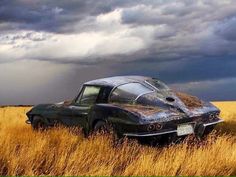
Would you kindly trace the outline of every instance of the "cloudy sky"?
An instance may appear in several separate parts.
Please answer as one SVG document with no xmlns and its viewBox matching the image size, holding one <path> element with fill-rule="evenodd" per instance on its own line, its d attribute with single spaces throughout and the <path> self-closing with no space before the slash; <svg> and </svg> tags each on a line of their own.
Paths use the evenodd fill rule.
<svg viewBox="0 0 236 177">
<path fill-rule="evenodd" d="M 72 0 L 68 1 L 60 0 L 0 0 L 0 104 L 33 104 L 59 101 L 72 98 L 76 95 L 81 84 L 85 81 L 102 77 L 118 75 L 144 75 L 158 77 L 172 87 L 201 97 L 206 100 L 236 100 L 236 0 L 144 0 L 104 0 L 100 1 L 92 0 Z"/>
</svg>

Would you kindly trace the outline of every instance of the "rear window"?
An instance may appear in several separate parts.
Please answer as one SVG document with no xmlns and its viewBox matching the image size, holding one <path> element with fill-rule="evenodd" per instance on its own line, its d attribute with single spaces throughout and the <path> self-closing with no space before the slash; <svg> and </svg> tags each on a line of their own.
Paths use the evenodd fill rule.
<svg viewBox="0 0 236 177">
<path fill-rule="evenodd" d="M 147 82 L 159 90 L 170 90 L 170 88 L 165 84 L 159 80 L 154 78 L 153 79 L 147 80 L 145 81 Z"/>
<path fill-rule="evenodd" d="M 128 83 L 119 86 L 113 91 L 110 98 L 110 102 L 125 103 L 133 103 L 136 99 L 137 98 L 141 95 L 149 93 L 154 91 L 153 90 L 149 88 L 142 84 L 138 83 Z"/>
</svg>

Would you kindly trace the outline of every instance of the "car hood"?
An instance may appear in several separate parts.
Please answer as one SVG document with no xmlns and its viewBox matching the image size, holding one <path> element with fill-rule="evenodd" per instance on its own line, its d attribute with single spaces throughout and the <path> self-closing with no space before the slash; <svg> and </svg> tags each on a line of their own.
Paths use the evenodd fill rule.
<svg viewBox="0 0 236 177">
<path fill-rule="evenodd" d="M 32 114 L 41 114 L 46 111 L 49 110 L 54 110 L 55 108 L 55 104 L 40 104 L 35 106 L 31 109 L 31 110 L 27 112 L 27 115 L 30 116 Z"/>
</svg>

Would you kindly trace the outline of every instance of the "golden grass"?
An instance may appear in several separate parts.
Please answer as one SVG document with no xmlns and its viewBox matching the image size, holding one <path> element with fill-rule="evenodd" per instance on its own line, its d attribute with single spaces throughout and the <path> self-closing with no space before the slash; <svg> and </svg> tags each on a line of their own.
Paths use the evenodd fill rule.
<svg viewBox="0 0 236 177">
<path fill-rule="evenodd" d="M 199 142 L 196 140 L 187 141 L 180 144 L 163 147 L 152 147 L 144 146 L 132 141 L 126 141 L 121 145 L 114 147 L 111 139 L 108 135 L 94 136 L 86 139 L 81 135 L 64 128 L 58 129 L 54 129 L 44 132 L 35 132 L 31 130 L 30 126 L 25 124 L 25 113 L 31 108 L 19 107 L 12 107 L 0 108 L 0 175 L 27 175 L 31 176 L 38 175 L 118 175 L 126 176 L 131 175 L 143 175 L 147 176 L 156 175 L 165 175 L 169 176 L 180 175 L 194 175 L 198 176 L 205 175 L 209 176 L 220 175 L 236 175 L 236 107 L 236 103 L 213 103 L 222 109 L 222 116 L 226 122 L 217 127 L 217 132 L 208 136 L 206 140 Z"/>
</svg>

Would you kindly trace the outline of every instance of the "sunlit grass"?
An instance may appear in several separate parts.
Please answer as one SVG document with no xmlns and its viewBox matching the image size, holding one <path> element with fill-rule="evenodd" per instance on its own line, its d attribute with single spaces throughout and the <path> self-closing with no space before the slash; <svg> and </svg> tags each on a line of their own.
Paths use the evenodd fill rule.
<svg viewBox="0 0 236 177">
<path fill-rule="evenodd" d="M 208 136 L 206 140 L 200 142 L 196 140 L 192 140 L 186 141 L 180 144 L 162 147 L 151 147 L 141 145 L 134 141 L 127 141 L 117 146 L 113 145 L 112 138 L 107 135 L 93 136 L 86 139 L 80 134 L 65 128 L 57 128 L 42 132 L 38 132 L 32 131 L 31 127 L 23 122 L 26 118 L 25 113 L 31 108 L 19 107 L 12 107 L 0 108 L 0 175 L 27 175 L 31 176 L 38 175 L 65 175 L 69 176 L 74 175 L 134 175 L 138 176 L 165 175 L 169 176 L 180 175 L 214 176 L 215 175 L 236 175 L 236 105 L 234 102 L 234 107 L 230 108 L 231 103 L 216 103 L 217 106 L 222 109 L 222 116 L 225 122 L 216 128 L 216 132 Z"/>
</svg>

